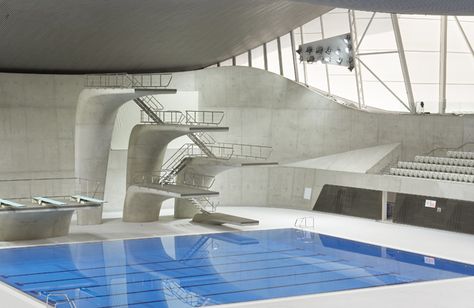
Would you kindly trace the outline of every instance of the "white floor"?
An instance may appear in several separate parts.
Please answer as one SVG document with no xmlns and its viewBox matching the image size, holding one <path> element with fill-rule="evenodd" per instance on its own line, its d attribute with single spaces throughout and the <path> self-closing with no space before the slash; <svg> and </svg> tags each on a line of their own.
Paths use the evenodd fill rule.
<svg viewBox="0 0 474 308">
<path fill-rule="evenodd" d="M 43 240 L 15 242 L 0 242 L 0 247 L 20 246 L 134 238 L 182 234 L 190 234 L 237 230 L 246 230 L 293 227 L 295 220 L 300 217 L 315 217 L 315 232 L 416 252 L 421 254 L 449 259 L 474 264 L 474 235 L 465 234 L 415 227 L 331 214 L 285 209 L 246 207 L 220 207 L 219 212 L 227 213 L 260 220 L 260 226 L 237 227 L 231 226 L 209 226 L 193 224 L 188 220 L 174 220 L 170 211 L 164 211 L 160 221 L 155 223 L 124 223 L 119 219 L 108 219 L 100 226 L 81 226 L 73 225 L 69 236 Z M 467 278 L 358 290 L 341 292 L 231 305 L 223 305 L 218 307 L 300 307 L 305 305 L 309 307 L 347 307 L 350 301 L 350 307 L 454 307 L 467 307 L 474 308 L 474 277 Z"/>
</svg>

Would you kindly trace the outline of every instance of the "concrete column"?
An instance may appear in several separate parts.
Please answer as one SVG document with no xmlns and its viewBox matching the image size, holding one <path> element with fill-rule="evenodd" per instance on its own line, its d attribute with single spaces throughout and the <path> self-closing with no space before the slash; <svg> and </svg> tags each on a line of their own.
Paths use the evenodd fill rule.
<svg viewBox="0 0 474 308">
<path fill-rule="evenodd" d="M 387 208 L 388 208 L 387 205 L 388 200 L 387 195 L 387 191 L 382 191 L 382 212 L 381 219 L 382 221 L 386 221 L 388 219 L 387 214 L 388 213 Z"/>
</svg>

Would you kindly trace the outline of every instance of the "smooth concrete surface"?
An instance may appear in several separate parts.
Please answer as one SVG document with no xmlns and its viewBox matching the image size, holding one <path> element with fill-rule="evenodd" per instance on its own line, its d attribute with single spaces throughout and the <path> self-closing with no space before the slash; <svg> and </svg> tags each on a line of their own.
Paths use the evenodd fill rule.
<svg viewBox="0 0 474 308">
<path fill-rule="evenodd" d="M 380 162 L 385 160 L 388 156 L 390 161 L 398 160 L 400 153 L 400 144 L 394 144 L 384 145 L 350 151 L 317 158 L 293 163 L 287 164 L 288 167 L 296 167 L 318 169 L 337 171 L 342 171 L 360 173 L 375 173 L 381 169 L 377 167 L 383 167 L 387 164 L 380 164 Z"/>
<path fill-rule="evenodd" d="M 173 211 L 162 212 L 160 222 L 146 223 L 124 223 L 119 219 L 105 220 L 104 224 L 86 226 L 72 225 L 69 236 L 34 241 L 0 242 L 1 247 L 11 247 L 78 242 L 83 242 L 173 235 L 200 234 L 218 232 L 280 228 L 292 228 L 297 218 L 306 217 L 315 217 L 315 232 L 418 253 L 428 256 L 432 256 L 474 264 L 474 249 L 469 249 L 474 239 L 474 235 L 464 234 L 418 227 L 376 221 L 339 215 L 308 211 L 273 208 L 264 208 L 248 207 L 221 207 L 220 212 L 228 214 L 253 218 L 260 221 L 260 226 L 215 226 L 190 223 L 188 219 L 180 220 L 172 219 Z M 351 307 L 362 308 L 383 306 L 393 308 L 416 306 L 430 308 L 434 307 L 441 308 L 451 307 L 472 308 L 472 290 L 474 290 L 474 278 L 466 278 L 392 286 L 315 295 L 220 306 L 225 307 L 311 307 L 315 305 L 332 308 L 346 307 L 349 301 Z M 166 247 L 168 254 L 173 255 L 173 247 Z"/>
<path fill-rule="evenodd" d="M 80 179 L 84 179 L 94 184 L 98 183 L 98 188 L 95 192 L 95 196 L 99 198 L 103 198 L 104 194 L 106 175 L 108 160 L 115 120 L 119 108 L 125 103 L 135 98 L 159 93 L 166 94 L 172 94 L 176 92 L 170 89 L 147 91 L 140 91 L 133 89 L 83 89 L 79 96 L 77 106 L 75 132 L 75 176 Z M 100 224 L 102 217 L 102 207 L 92 210 L 78 211 L 78 220 L 79 224 Z"/>
<path fill-rule="evenodd" d="M 173 140 L 177 138 L 194 132 L 205 131 L 228 131 L 228 127 L 202 126 L 174 125 L 153 125 L 143 124 L 134 126 L 130 137 L 127 162 L 127 167 L 126 194 L 124 205 L 124 221 L 140 221 L 140 219 L 134 216 L 144 217 L 145 213 L 133 214 L 133 207 L 139 209 L 147 205 L 142 205 L 142 202 L 155 204 L 159 201 L 159 205 L 153 208 L 161 208 L 161 202 L 164 201 L 161 197 L 154 201 L 151 200 L 156 194 L 147 193 L 147 197 L 140 198 L 135 194 L 139 194 L 139 190 L 133 189 L 128 189 L 133 185 L 139 183 L 141 177 L 148 179 L 154 176 L 159 176 L 168 144 Z M 195 206 L 188 204 L 181 211 L 185 217 L 191 217 L 194 212 Z M 147 221 L 153 221 L 158 218 L 155 212 L 147 218 Z M 127 196 L 132 193 L 134 196 Z M 181 184 L 178 180 L 176 184 Z"/>
<path fill-rule="evenodd" d="M 51 75 L 4 74 L 0 72 L 0 142 L 2 150 L 0 161 L 0 198 L 22 198 L 34 195 L 66 195 L 74 192 L 74 135 L 77 98 L 83 87 L 83 80 L 81 76 Z"/>
<path fill-rule="evenodd" d="M 74 209 L 64 210 L 32 210 L 0 212 L 0 241 L 12 241 L 29 240 L 64 236 L 68 234 L 72 216 Z"/>
<path fill-rule="evenodd" d="M 400 160 L 411 160 L 414 156 L 429 152 L 436 148 L 455 148 L 465 143 L 474 141 L 474 115 L 426 115 L 383 113 L 372 113 L 349 108 L 339 104 L 301 85 L 277 75 L 262 70 L 244 67 L 220 67 L 193 72 L 175 74 L 171 86 L 180 89 L 188 89 L 199 92 L 199 108 L 205 110 L 220 110 L 226 113 L 222 124 L 233 129 L 220 139 L 224 142 L 233 142 L 269 145 L 274 149 L 270 159 L 284 163 L 302 161 L 355 150 L 384 145 L 400 143 Z M 228 205 L 251 204 L 265 206 L 275 206 L 309 208 L 313 205 L 319 190 L 305 183 L 312 182 L 315 175 L 313 170 L 295 169 L 275 168 L 259 169 L 245 168 L 226 171 L 217 176 L 214 188 L 222 193 L 219 198 L 220 204 Z M 312 188 L 312 200 L 303 200 L 303 192 L 306 187 Z M 416 187 L 422 187 L 420 193 L 432 189 L 425 189 L 422 181 L 409 188 L 416 191 Z M 426 183 L 431 187 L 439 185 L 435 183 Z M 323 182 L 324 178 L 317 180 Z"/>
</svg>

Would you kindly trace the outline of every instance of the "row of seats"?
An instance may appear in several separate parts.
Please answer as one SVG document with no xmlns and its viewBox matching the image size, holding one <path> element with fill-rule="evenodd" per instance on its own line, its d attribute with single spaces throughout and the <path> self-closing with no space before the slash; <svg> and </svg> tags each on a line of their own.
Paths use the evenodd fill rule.
<svg viewBox="0 0 474 308">
<path fill-rule="evenodd" d="M 441 180 L 457 181 L 460 182 L 474 183 L 474 175 L 463 174 L 451 173 L 439 172 L 425 171 L 408 169 L 396 168 L 390 168 L 390 174 L 393 175 L 404 176 L 421 178 Z"/>
<path fill-rule="evenodd" d="M 453 166 L 449 165 L 433 164 L 428 163 L 408 162 L 404 162 L 400 161 L 397 168 L 418 170 L 427 171 L 441 172 L 452 173 L 467 174 L 474 175 L 474 167 Z"/>
<path fill-rule="evenodd" d="M 455 151 L 448 151 L 447 154 L 448 157 L 452 158 L 469 159 L 474 159 L 474 152 Z"/>
<path fill-rule="evenodd" d="M 433 164 L 449 165 L 453 166 L 457 166 L 474 167 L 474 159 L 460 159 L 447 157 L 443 157 L 421 156 L 415 156 L 415 162 Z"/>
</svg>

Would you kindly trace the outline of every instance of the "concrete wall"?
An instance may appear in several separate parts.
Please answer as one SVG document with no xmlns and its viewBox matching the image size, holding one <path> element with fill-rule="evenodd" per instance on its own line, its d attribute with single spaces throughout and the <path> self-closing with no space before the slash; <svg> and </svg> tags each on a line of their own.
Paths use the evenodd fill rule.
<svg viewBox="0 0 474 308">
<path fill-rule="evenodd" d="M 0 198 L 17 198 L 43 194 L 52 195 L 62 195 L 70 193 L 74 188 L 74 136 L 76 105 L 79 94 L 83 87 L 83 78 L 75 76 L 33 75 L 17 74 L 0 74 L 0 146 L 1 150 L 0 161 Z M 25 179 L 42 179 L 33 181 Z M 12 181 L 18 179 L 24 179 L 20 181 Z"/>
<path fill-rule="evenodd" d="M 374 114 L 351 109 L 335 103 L 287 79 L 261 70 L 242 67 L 223 67 L 194 72 L 194 84 L 200 95 L 199 100 L 201 109 L 213 109 L 225 111 L 224 125 L 230 126 L 230 134 L 220 136 L 219 141 L 265 144 L 274 147 L 272 159 L 282 162 L 308 159 L 382 144 L 401 143 L 401 159 L 413 159 L 414 155 L 426 153 L 437 147 L 456 147 L 466 142 L 474 141 L 474 116 L 461 116 Z M 265 170 L 250 168 L 232 170 L 219 175 L 213 188 L 221 193 L 221 204 L 230 205 L 238 205 L 242 204 L 310 208 L 321 187 L 304 183 L 323 182 L 314 170 L 276 167 Z M 303 190 L 305 186 L 313 188 L 313 200 L 303 200 Z"/>
</svg>

